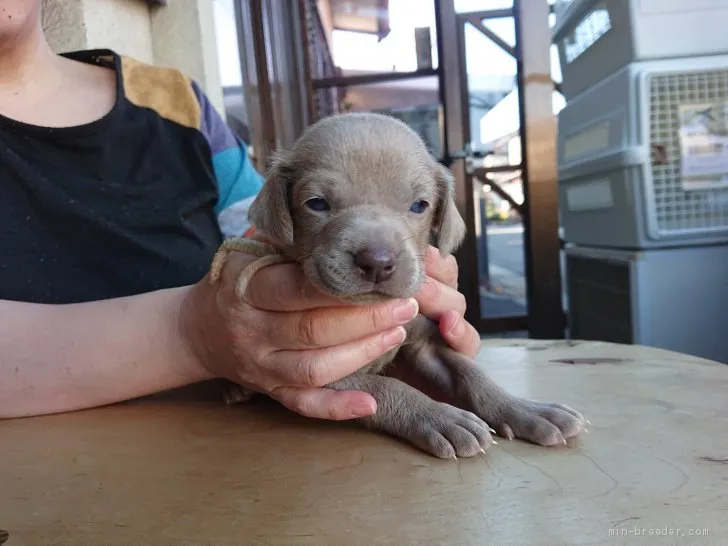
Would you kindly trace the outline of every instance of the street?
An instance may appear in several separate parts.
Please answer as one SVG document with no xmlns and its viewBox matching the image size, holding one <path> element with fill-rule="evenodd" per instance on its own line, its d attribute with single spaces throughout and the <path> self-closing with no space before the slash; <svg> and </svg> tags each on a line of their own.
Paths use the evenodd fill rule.
<svg viewBox="0 0 728 546">
<path fill-rule="evenodd" d="M 525 301 L 525 271 L 523 251 L 523 226 L 519 225 L 497 225 L 489 226 L 487 234 L 490 287 L 490 292 L 481 289 L 481 311 L 483 317 L 514 316 L 526 314 Z"/>
<path fill-rule="evenodd" d="M 523 228 L 521 224 L 510 226 L 489 226 L 487 234 L 489 261 L 491 265 L 495 265 L 521 277 L 525 276 L 525 268 L 523 250 Z"/>
</svg>

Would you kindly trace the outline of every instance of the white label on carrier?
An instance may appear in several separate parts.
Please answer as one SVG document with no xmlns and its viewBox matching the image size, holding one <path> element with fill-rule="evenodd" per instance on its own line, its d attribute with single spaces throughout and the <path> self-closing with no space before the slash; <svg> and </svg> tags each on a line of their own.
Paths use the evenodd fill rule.
<svg viewBox="0 0 728 546">
<path fill-rule="evenodd" d="M 609 12 L 604 1 L 590 10 L 587 15 L 583 18 L 572 32 L 563 40 L 565 56 L 568 65 L 577 59 L 611 29 L 611 22 Z"/>
<path fill-rule="evenodd" d="M 571 185 L 566 191 L 567 207 L 572 211 L 581 211 L 611 208 L 614 204 L 610 181 L 608 178 Z"/>
<path fill-rule="evenodd" d="M 608 149 L 610 145 L 610 121 L 605 121 L 597 124 L 593 125 L 566 138 L 564 142 L 564 160 L 568 161 Z"/>
<path fill-rule="evenodd" d="M 679 107 L 681 167 L 682 184 L 683 190 L 692 190 L 714 188 L 728 186 L 728 102 L 722 102 L 683 105 Z"/>
</svg>

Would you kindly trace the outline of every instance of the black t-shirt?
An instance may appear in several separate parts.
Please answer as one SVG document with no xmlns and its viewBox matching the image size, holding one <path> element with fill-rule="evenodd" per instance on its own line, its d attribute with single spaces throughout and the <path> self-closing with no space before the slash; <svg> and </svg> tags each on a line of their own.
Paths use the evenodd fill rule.
<svg viewBox="0 0 728 546">
<path fill-rule="evenodd" d="M 194 82 L 177 71 L 146 65 L 104 49 L 66 54 L 69 58 L 108 67 L 117 73 L 117 100 L 111 112 L 93 123 L 69 128 L 46 128 L 25 124 L 0 115 L 0 299 L 46 303 L 70 303 L 124 296 L 198 282 L 208 270 L 213 255 L 224 236 L 241 235 L 247 228 L 247 209 L 263 181 L 249 163 L 246 147 L 230 130 Z"/>
</svg>

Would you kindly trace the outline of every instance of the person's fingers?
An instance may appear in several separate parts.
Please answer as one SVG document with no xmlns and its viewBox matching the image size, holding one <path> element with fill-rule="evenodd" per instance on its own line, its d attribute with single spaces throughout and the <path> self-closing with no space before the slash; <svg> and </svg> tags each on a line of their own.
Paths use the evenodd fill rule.
<svg viewBox="0 0 728 546">
<path fill-rule="evenodd" d="M 452 310 L 464 315 L 466 308 L 466 304 L 465 297 L 455 289 L 430 277 L 426 277 L 419 292 L 414 296 L 420 307 L 420 312 L 429 318 L 438 321 L 444 312 Z"/>
<path fill-rule="evenodd" d="M 480 336 L 476 329 L 455 311 L 448 311 L 443 314 L 439 322 L 439 329 L 441 334 L 448 345 L 455 351 L 466 355 L 472 358 L 479 352 L 481 345 L 481 341 Z"/>
<path fill-rule="evenodd" d="M 435 247 L 429 246 L 425 256 L 425 270 L 427 275 L 453 288 L 457 289 L 458 283 L 458 266 L 454 256 L 448 255 L 443 257 Z"/>
<path fill-rule="evenodd" d="M 403 327 L 399 326 L 385 332 L 354 341 L 326 348 L 298 351 L 281 350 L 269 355 L 269 361 L 266 365 L 273 374 L 278 376 L 280 384 L 302 387 L 321 387 L 350 375 L 403 343 L 406 333 Z"/>
<path fill-rule="evenodd" d="M 281 387 L 271 392 L 270 396 L 292 411 L 307 417 L 332 420 L 345 420 L 369 416 L 375 413 L 377 408 L 376 400 L 370 394 L 359 391 L 338 391 L 326 388 L 303 388 Z"/>
<path fill-rule="evenodd" d="M 377 305 L 342 308 L 317 309 L 290 313 L 278 313 L 275 317 L 275 336 L 280 348 L 287 350 L 315 349 L 343 344 L 368 337 L 407 323 L 414 319 L 419 311 L 416 299 L 407 300 L 395 300 Z"/>
<path fill-rule="evenodd" d="M 256 308 L 269 311 L 299 311 L 308 309 L 328 307 L 340 307 L 351 305 L 325 293 L 313 285 L 305 276 L 301 266 L 295 263 L 284 263 L 266 267 L 257 272 L 250 280 L 244 298 L 247 303 Z M 243 253 L 233 252 L 228 256 L 223 275 L 233 286 L 237 277 L 244 268 L 258 258 Z"/>
</svg>

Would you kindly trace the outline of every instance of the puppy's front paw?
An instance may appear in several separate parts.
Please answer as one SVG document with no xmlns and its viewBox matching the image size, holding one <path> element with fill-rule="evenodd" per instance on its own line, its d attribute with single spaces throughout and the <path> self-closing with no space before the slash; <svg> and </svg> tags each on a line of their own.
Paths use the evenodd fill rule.
<svg viewBox="0 0 728 546">
<path fill-rule="evenodd" d="M 255 396 L 255 392 L 235 383 L 225 380 L 221 384 L 221 392 L 223 400 L 226 405 L 232 405 L 247 402 L 251 400 Z"/>
<path fill-rule="evenodd" d="M 473 413 L 446 404 L 433 401 L 420 412 L 413 413 L 410 423 L 409 432 L 404 434 L 417 446 L 440 458 L 470 457 L 484 452 L 493 441 L 487 424 Z"/>
<path fill-rule="evenodd" d="M 588 421 L 577 411 L 563 404 L 538 402 L 521 399 L 515 399 L 499 409 L 497 418 L 490 422 L 500 436 L 509 439 L 517 438 L 525 440 L 544 446 L 558 446 L 566 444 L 566 439 L 579 435 L 586 427 Z"/>
</svg>

